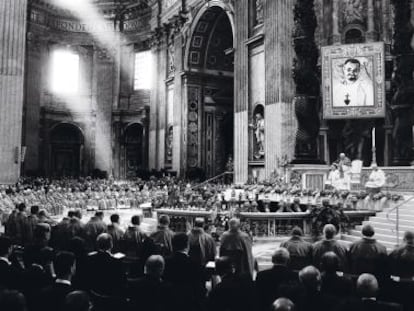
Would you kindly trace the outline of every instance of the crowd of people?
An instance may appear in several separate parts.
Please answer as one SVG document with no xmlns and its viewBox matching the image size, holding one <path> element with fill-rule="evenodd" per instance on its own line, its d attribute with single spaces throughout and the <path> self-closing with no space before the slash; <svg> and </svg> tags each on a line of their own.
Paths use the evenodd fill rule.
<svg viewBox="0 0 414 311">
<path fill-rule="evenodd" d="M 323 310 L 412 310 L 414 303 L 411 292 L 414 288 L 411 280 L 414 276 L 414 233 L 406 232 L 404 239 L 404 244 L 388 255 L 386 248 L 376 241 L 374 227 L 365 224 L 361 233 L 363 237 L 348 248 L 335 238 L 336 232 L 335 226 L 329 224 L 324 227 L 323 239 L 313 244 L 306 241 L 300 228 L 293 228 L 291 237 L 277 248 L 272 256 L 273 268 L 259 272 L 252 254 L 252 238 L 240 229 L 240 221 L 236 218 L 229 220 L 229 229 L 223 233 L 218 244 L 204 229 L 204 219 L 197 218 L 190 232 L 184 233 L 174 232 L 169 228 L 170 218 L 165 215 L 159 215 L 157 231 L 147 234 L 140 229 L 141 216 L 133 216 L 126 231 L 121 228 L 119 214 L 111 214 L 109 224 L 104 221 L 103 212 L 99 211 L 85 223 L 79 210 L 71 211 L 59 223 L 50 223 L 47 218 L 41 218 L 38 206 L 32 206 L 27 216 L 25 203 L 20 203 L 7 220 L 4 233 L 0 238 L 0 310 L 10 311 L 29 310 L 63 310 L 68 311 L 105 310 L 164 310 L 197 311 L 222 310 L 233 311 L 254 310 L 263 311 L 296 310 L 300 311 Z"/>
</svg>

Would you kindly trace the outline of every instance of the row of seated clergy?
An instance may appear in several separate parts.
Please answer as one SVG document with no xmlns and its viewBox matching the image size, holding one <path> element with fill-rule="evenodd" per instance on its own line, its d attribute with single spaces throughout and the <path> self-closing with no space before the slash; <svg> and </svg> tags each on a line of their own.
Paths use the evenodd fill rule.
<svg viewBox="0 0 414 311">
<path fill-rule="evenodd" d="M 342 190 L 347 191 L 351 190 L 351 184 L 360 184 L 361 182 L 362 161 L 358 160 L 354 160 L 349 167 L 343 164 L 340 169 L 337 163 L 333 163 L 330 169 L 325 185 L 328 188 L 332 188 L 338 190 Z M 381 188 L 385 186 L 386 182 L 386 176 L 383 170 L 378 168 L 377 164 L 373 163 L 371 167 L 372 170 L 364 187 L 370 192 L 379 192 Z"/>
</svg>

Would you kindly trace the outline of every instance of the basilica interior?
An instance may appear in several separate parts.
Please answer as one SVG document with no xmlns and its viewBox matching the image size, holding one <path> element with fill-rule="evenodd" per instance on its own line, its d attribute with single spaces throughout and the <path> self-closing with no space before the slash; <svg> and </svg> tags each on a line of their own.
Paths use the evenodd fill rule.
<svg viewBox="0 0 414 311">
<path fill-rule="evenodd" d="M 178 1 L 135 0 L 94 1 L 33 0 L 9 1 L 3 3 L 1 135 L 1 167 L 4 173 L 2 182 L 13 182 L 20 176 L 77 176 L 100 175 L 123 179 L 147 174 L 152 171 L 164 171 L 179 176 L 214 177 L 226 171 L 226 164 L 232 163 L 235 183 L 245 183 L 253 179 L 268 180 L 286 163 L 302 170 L 304 166 L 325 167 L 337 159 L 339 153 L 344 152 L 351 160 L 360 159 L 367 168 L 373 161 L 384 167 L 395 168 L 393 173 L 403 178 L 398 167 L 409 167 L 413 159 L 412 108 L 409 100 L 412 88 L 412 4 L 410 0 L 400 4 L 390 0 L 342 1 L 272 1 L 188 0 Z M 381 113 L 352 112 L 356 118 L 349 115 L 326 117 L 324 62 L 321 51 L 325 47 L 336 47 L 380 43 L 382 51 L 379 70 L 382 76 L 380 100 L 375 103 Z M 376 152 L 372 153 L 373 129 Z"/>
<path fill-rule="evenodd" d="M 414 0 L 0 0 L 0 309 L 17 311 L 58 310 L 78 311 L 141 310 L 218 311 L 278 311 L 413 310 L 414 260 Z M 283 293 L 275 284 L 278 269 L 288 269 L 286 282 L 298 289 L 297 293 Z M 69 292 L 49 291 L 51 286 L 70 285 Z M 328 303 L 324 295 L 331 294 L 339 301 L 336 307 Z M 175 267 L 173 257 L 182 255 L 186 265 Z M 109 256 L 107 265 L 98 256 Z"/>
</svg>

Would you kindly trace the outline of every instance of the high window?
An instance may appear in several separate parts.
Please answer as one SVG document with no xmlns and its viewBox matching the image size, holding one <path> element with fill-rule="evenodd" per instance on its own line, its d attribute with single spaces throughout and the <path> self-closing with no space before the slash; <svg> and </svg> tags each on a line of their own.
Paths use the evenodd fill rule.
<svg viewBox="0 0 414 311">
<path fill-rule="evenodd" d="M 75 94 L 78 92 L 79 84 L 79 55 L 71 51 L 65 50 L 56 50 L 52 52 L 51 67 L 51 92 L 58 94 Z"/>
<path fill-rule="evenodd" d="M 152 76 L 152 70 L 153 68 L 151 51 L 144 51 L 135 53 L 135 61 L 134 84 L 134 90 L 148 90 L 151 88 Z"/>
</svg>

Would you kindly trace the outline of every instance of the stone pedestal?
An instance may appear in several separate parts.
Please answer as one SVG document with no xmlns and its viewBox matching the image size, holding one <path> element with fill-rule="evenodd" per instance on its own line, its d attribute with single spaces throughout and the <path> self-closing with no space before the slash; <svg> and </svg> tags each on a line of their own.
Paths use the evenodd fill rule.
<svg viewBox="0 0 414 311">
<path fill-rule="evenodd" d="M 21 156 L 22 113 L 23 109 L 25 55 L 27 0 L 2 0 L 0 3 L 0 172 L 0 183 L 15 183 L 20 176 Z"/>
</svg>

